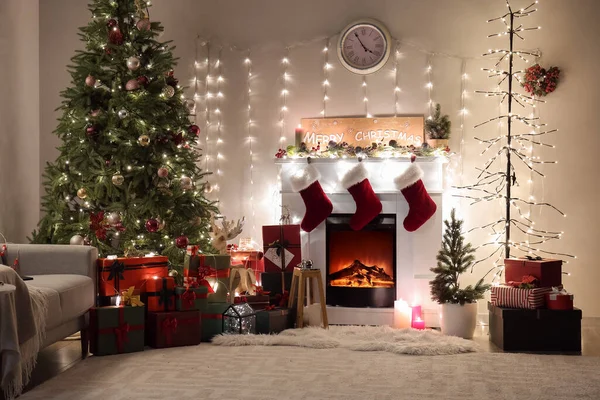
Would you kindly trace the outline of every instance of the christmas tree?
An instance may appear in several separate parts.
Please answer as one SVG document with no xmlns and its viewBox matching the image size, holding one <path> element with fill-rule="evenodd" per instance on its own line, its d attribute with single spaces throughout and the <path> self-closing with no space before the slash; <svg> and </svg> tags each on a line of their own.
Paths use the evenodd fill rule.
<svg viewBox="0 0 600 400">
<path fill-rule="evenodd" d="M 491 286 L 483 283 L 483 278 L 478 281 L 475 286 L 469 285 L 462 289 L 460 288 L 459 279 L 460 275 L 466 272 L 473 264 L 475 259 L 474 254 L 474 250 L 470 243 L 465 244 L 462 228 L 464 221 L 456 219 L 454 208 L 451 212 L 451 219 L 444 221 L 445 227 L 445 231 L 443 236 L 442 247 L 437 256 L 437 267 L 429 269 L 437 275 L 430 283 L 432 300 L 441 304 L 448 303 L 457 303 L 462 305 L 466 303 L 470 303 L 483 298 L 484 294 Z"/>
<path fill-rule="evenodd" d="M 200 128 L 189 121 L 195 105 L 193 100 L 186 100 L 172 69 L 176 62 L 169 42 L 160 43 L 157 38 L 163 27 L 149 19 L 147 4 L 139 0 L 94 0 L 89 6 L 93 20 L 78 33 L 85 44 L 85 50 L 77 52 L 68 68 L 72 78 L 71 86 L 62 92 L 61 116 L 55 132 L 62 142 L 57 160 L 46 167 L 44 183 L 46 191 L 42 204 L 44 215 L 31 240 L 36 243 L 89 244 L 97 247 L 102 256 L 112 254 L 139 255 L 150 252 L 167 255 L 174 265 L 181 265 L 188 243 L 198 244 L 203 251 L 211 250 L 209 231 L 211 215 L 217 212 L 216 205 L 205 198 L 205 173 L 198 167 L 200 155 L 197 145 Z"/>
</svg>

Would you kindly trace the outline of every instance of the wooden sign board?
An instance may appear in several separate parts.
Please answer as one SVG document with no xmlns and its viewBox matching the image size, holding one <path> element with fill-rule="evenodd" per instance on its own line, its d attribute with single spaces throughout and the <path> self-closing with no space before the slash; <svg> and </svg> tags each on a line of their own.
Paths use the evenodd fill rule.
<svg viewBox="0 0 600 400">
<path fill-rule="evenodd" d="M 339 143 L 345 142 L 352 145 L 365 147 L 374 143 L 387 143 L 391 140 L 395 140 L 399 146 L 408 146 L 413 145 L 418 148 L 424 141 L 424 116 L 402 116 L 398 117 L 356 118 L 343 117 L 331 118 L 301 119 L 302 132 L 296 131 L 296 145 L 303 141 L 310 148 L 320 142 L 323 147 L 331 141 Z"/>
</svg>

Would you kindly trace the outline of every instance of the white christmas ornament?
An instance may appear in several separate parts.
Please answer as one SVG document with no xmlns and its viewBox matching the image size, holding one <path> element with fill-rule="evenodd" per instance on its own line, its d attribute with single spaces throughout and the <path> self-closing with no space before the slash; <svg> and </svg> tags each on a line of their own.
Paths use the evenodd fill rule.
<svg viewBox="0 0 600 400">
<path fill-rule="evenodd" d="M 111 212 L 113 213 L 109 213 L 107 217 L 106 216 L 107 222 L 111 225 L 116 225 L 121 222 L 121 218 L 120 214 L 116 212 Z"/>
<path fill-rule="evenodd" d="M 122 110 L 118 111 L 118 116 L 120 119 L 124 119 L 125 118 L 128 116 L 128 111 L 124 109 L 120 109 Z"/>
<path fill-rule="evenodd" d="M 70 241 L 70 245 L 82 245 L 84 244 L 84 240 L 83 236 L 79 235 L 75 235 L 71 237 Z"/>
<path fill-rule="evenodd" d="M 140 60 L 136 57 L 132 56 L 127 59 L 127 66 L 129 70 L 134 71 L 138 69 L 139 69 L 140 65 L 141 65 Z"/>
</svg>

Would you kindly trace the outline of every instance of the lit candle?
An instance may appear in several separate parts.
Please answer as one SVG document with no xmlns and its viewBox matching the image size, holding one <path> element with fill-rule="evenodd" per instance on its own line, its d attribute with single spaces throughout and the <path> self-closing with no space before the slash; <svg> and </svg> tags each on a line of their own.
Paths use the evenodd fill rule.
<svg viewBox="0 0 600 400">
<path fill-rule="evenodd" d="M 419 305 L 413 305 L 412 308 L 412 320 L 413 322 L 417 320 L 418 319 L 422 319 L 422 307 Z"/>
<path fill-rule="evenodd" d="M 116 296 L 115 302 L 115 306 L 119 307 L 121 302 L 121 296 Z"/>
<path fill-rule="evenodd" d="M 422 317 L 417 317 L 416 319 L 412 321 L 412 328 L 420 330 L 424 330 L 425 328 L 425 322 L 420 318 Z"/>
<path fill-rule="evenodd" d="M 402 329 L 411 327 L 411 315 L 412 311 L 411 308 L 406 301 L 401 299 L 394 302 L 394 318 L 393 327 L 397 329 Z"/>
<path fill-rule="evenodd" d="M 298 125 L 298 126 L 295 130 L 295 134 L 298 135 L 303 135 L 305 131 L 304 130 L 301 126 L 302 125 Z"/>
</svg>

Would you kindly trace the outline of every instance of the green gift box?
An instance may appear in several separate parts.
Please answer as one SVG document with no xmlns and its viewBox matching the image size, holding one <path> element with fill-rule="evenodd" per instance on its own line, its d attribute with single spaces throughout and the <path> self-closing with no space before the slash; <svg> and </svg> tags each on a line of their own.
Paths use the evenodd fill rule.
<svg viewBox="0 0 600 400">
<path fill-rule="evenodd" d="M 223 330 L 223 313 L 229 308 L 230 304 L 226 303 L 208 303 L 206 307 L 202 312 L 202 342 L 210 342 L 214 336 L 222 334 Z"/>
<path fill-rule="evenodd" d="M 188 287 L 190 288 L 178 287 L 175 288 L 175 306 L 177 311 L 204 310 L 208 303 L 208 287 L 204 286 L 199 286 L 197 287 Z"/>
<path fill-rule="evenodd" d="M 145 307 L 115 306 L 110 306 L 106 307 L 93 307 L 90 311 L 90 351 L 95 355 L 111 355 L 115 354 L 135 352 L 144 350 L 145 322 Z"/>
<path fill-rule="evenodd" d="M 257 333 L 262 334 L 269 334 L 282 332 L 284 330 L 294 328 L 294 313 L 292 310 L 285 308 L 280 309 L 268 310 L 261 310 L 256 312 Z"/>
<path fill-rule="evenodd" d="M 208 302 L 222 303 L 227 301 L 230 288 L 235 288 L 239 282 L 239 276 L 230 277 L 230 271 L 231 259 L 230 255 L 206 255 L 199 252 L 198 246 L 188 246 L 185 257 L 184 266 L 184 286 L 192 286 L 195 282 L 202 286 L 208 287 Z"/>
</svg>

